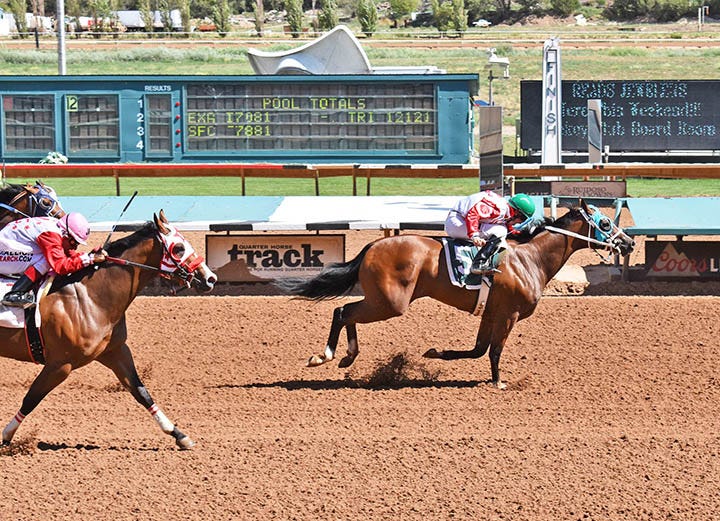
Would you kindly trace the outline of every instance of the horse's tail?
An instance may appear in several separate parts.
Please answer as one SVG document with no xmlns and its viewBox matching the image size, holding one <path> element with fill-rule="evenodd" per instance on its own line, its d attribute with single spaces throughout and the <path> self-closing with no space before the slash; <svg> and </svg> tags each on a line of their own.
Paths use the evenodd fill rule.
<svg viewBox="0 0 720 521">
<path fill-rule="evenodd" d="M 275 282 L 276 286 L 285 292 L 303 298 L 314 300 L 323 300 L 341 297 L 350 292 L 357 282 L 360 266 L 368 250 L 374 243 L 370 243 L 365 246 L 357 256 L 348 262 L 331 264 L 324 268 L 320 274 L 310 279 L 299 279 L 295 278 L 281 279 Z"/>
</svg>

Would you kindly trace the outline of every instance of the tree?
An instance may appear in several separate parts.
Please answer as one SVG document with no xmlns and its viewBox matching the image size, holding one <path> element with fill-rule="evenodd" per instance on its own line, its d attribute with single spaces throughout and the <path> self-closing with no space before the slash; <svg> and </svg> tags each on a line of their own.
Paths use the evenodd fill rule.
<svg viewBox="0 0 720 521">
<path fill-rule="evenodd" d="M 154 27 L 154 13 L 151 7 L 150 0 L 139 0 L 138 9 L 139 7 L 140 15 L 145 27 L 145 31 L 149 39 L 153 37 Z"/>
<path fill-rule="evenodd" d="M 216 30 L 221 37 L 225 37 L 229 33 L 231 28 L 230 23 L 230 10 L 228 0 L 218 0 L 217 4 L 213 12 L 212 18 L 216 28 Z"/>
<path fill-rule="evenodd" d="M 337 12 L 337 5 L 335 0 L 323 0 L 322 8 L 318 16 L 318 26 L 321 31 L 323 30 L 327 31 L 331 30 L 339 24 L 339 20 Z"/>
<path fill-rule="evenodd" d="M 28 29 L 26 19 L 26 4 L 24 0 L 10 0 L 9 5 L 15 19 L 17 29 L 18 33 L 21 38 L 26 38 Z"/>
<path fill-rule="evenodd" d="M 190 0 L 177 0 L 178 4 L 178 8 L 180 12 L 181 21 L 182 25 L 182 29 L 185 34 L 185 37 L 189 37 L 192 28 L 191 25 L 191 21 Z"/>
<path fill-rule="evenodd" d="M 303 9 L 302 0 L 286 0 L 285 8 L 286 10 L 286 20 L 289 26 L 293 38 L 298 38 L 302 32 L 303 24 Z"/>
<path fill-rule="evenodd" d="M 101 37 L 100 33 L 112 30 L 111 24 L 111 20 L 114 10 L 110 0 L 89 0 L 88 5 L 89 11 L 92 22 L 92 26 L 93 36 L 97 38 Z M 110 24 L 106 23 L 110 20 Z"/>
<path fill-rule="evenodd" d="M 369 38 L 377 31 L 378 18 L 377 9 L 373 0 L 359 0 L 357 10 L 358 20 L 363 33 Z"/>
<path fill-rule="evenodd" d="M 420 0 L 390 0 L 391 19 L 395 22 L 396 26 L 405 21 L 409 17 L 411 13 L 417 11 L 420 5 Z"/>
<path fill-rule="evenodd" d="M 449 2 L 441 2 L 441 0 L 431 0 L 431 6 L 433 13 L 435 25 L 441 35 L 446 35 L 452 23 L 453 13 L 453 4 Z"/>
<path fill-rule="evenodd" d="M 454 28 L 458 35 L 462 35 L 467 29 L 467 13 L 465 9 L 464 0 L 452 0 L 452 24 Z"/>
<path fill-rule="evenodd" d="M 173 23 L 172 19 L 170 6 L 168 0 L 158 0 L 158 10 L 160 15 L 160 19 L 162 24 L 162 29 L 164 33 L 169 33 L 173 31 Z"/>
<path fill-rule="evenodd" d="M 258 37 L 262 37 L 264 21 L 264 9 L 263 0 L 256 0 L 256 1 L 253 7 L 253 12 L 255 21 L 254 25 L 255 25 L 256 32 Z"/>
</svg>

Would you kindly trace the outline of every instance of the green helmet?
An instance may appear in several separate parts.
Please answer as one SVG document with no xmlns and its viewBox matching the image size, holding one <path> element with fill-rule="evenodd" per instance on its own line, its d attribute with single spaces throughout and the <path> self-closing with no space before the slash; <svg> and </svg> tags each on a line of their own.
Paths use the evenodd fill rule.
<svg viewBox="0 0 720 521">
<path fill-rule="evenodd" d="M 536 208 L 535 204 L 531 198 L 526 194 L 520 193 L 515 195 L 508 200 L 508 204 L 514 209 L 522 214 L 527 218 L 529 218 L 533 216 L 535 212 Z"/>
</svg>

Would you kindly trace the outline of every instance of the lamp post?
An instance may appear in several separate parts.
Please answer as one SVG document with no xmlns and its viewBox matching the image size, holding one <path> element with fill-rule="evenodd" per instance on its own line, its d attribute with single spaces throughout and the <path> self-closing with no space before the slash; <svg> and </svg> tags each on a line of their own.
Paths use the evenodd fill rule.
<svg viewBox="0 0 720 521">
<path fill-rule="evenodd" d="M 58 0 L 56 6 L 56 27 L 58 42 L 58 74 L 62 76 L 66 74 L 66 60 L 65 37 L 65 17 L 64 0 Z"/>
</svg>

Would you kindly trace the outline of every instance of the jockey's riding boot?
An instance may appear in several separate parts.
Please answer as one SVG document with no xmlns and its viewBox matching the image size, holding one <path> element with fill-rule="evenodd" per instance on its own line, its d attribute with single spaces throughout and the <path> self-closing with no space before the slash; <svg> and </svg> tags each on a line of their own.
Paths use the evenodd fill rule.
<svg viewBox="0 0 720 521">
<path fill-rule="evenodd" d="M 491 237 L 480 249 L 473 260 L 470 270 L 471 274 L 482 274 L 493 270 L 491 263 L 493 256 L 500 241 Z"/>
<path fill-rule="evenodd" d="M 35 305 L 35 297 L 33 291 L 34 282 L 26 275 L 23 274 L 14 284 L 11 291 L 6 294 L 1 302 L 4 306 L 27 308 Z"/>
</svg>

